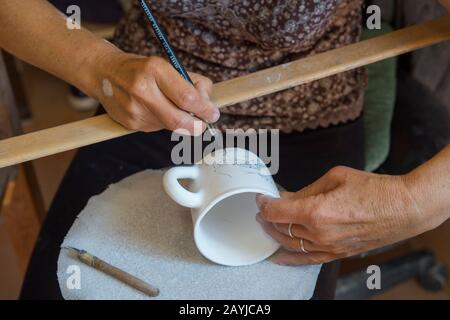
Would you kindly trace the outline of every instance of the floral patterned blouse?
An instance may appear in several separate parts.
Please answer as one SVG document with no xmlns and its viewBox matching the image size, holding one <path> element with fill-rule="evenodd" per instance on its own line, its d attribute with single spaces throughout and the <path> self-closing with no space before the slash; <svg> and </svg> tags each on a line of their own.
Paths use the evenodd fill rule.
<svg viewBox="0 0 450 320">
<path fill-rule="evenodd" d="M 359 40 L 362 23 L 362 0 L 147 0 L 176 50 L 186 69 L 208 76 L 215 82 L 222 81 L 249 73 L 350 44 Z M 222 109 L 222 116 L 217 125 L 222 130 L 229 128 L 280 129 L 285 132 L 301 131 L 343 123 L 356 119 L 362 112 L 364 91 L 367 83 L 366 69 L 362 68 L 343 73 L 267 96 L 231 106 Z M 144 55 L 157 55 L 164 56 L 150 26 L 137 1 L 134 1 L 133 7 L 120 24 L 116 32 L 114 43 L 124 51 Z"/>
</svg>

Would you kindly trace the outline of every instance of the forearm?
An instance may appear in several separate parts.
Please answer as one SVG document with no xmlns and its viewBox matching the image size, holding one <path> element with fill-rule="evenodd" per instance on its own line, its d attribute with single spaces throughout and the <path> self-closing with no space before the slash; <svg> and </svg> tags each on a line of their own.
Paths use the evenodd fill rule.
<svg viewBox="0 0 450 320">
<path fill-rule="evenodd" d="M 450 218 L 450 144 L 435 157 L 409 174 L 405 176 L 406 184 L 420 211 L 430 217 L 430 226 L 435 225 Z M 450 11 L 450 0 L 439 0 L 440 4 Z"/>
<path fill-rule="evenodd" d="M 430 228 L 435 227 L 444 221 L 450 218 L 450 144 L 431 160 L 414 170 L 405 177 L 406 184 L 410 192 L 420 211 L 429 217 Z"/>
<path fill-rule="evenodd" d="M 90 95 L 95 97 L 98 93 L 96 89 L 98 85 L 94 75 L 94 69 L 96 62 L 100 57 L 118 49 L 86 30 L 71 30 L 67 28 L 66 17 L 59 12 L 45 0 L 28 0 L 26 1 L 0 1 L 0 47 L 25 61 L 49 72 L 62 79 L 76 86 Z"/>
</svg>

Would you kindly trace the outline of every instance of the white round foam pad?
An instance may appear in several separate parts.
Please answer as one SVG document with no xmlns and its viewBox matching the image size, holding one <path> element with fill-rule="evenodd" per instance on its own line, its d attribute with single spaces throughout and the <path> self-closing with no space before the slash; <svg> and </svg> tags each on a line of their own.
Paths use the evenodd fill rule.
<svg viewBox="0 0 450 320">
<path fill-rule="evenodd" d="M 150 298 L 101 272 L 79 262 L 69 250 L 61 249 L 58 261 L 58 279 L 62 294 L 65 299 L 309 299 L 313 293 L 321 266 L 304 266 L 300 267 L 280 266 L 268 260 L 254 265 L 242 267 L 225 267 L 210 262 L 201 255 L 194 244 L 192 222 L 189 210 L 174 203 L 165 193 L 162 186 L 162 178 L 164 171 L 147 170 L 131 176 L 111 186 L 101 194 L 91 198 L 72 226 L 62 245 L 85 250 L 105 261 L 159 288 L 161 294 L 156 298 Z"/>
</svg>

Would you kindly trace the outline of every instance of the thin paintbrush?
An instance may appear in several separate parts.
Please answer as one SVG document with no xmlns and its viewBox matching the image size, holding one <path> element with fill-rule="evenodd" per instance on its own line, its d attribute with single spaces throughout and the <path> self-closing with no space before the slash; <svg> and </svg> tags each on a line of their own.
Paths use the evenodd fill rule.
<svg viewBox="0 0 450 320">
<path fill-rule="evenodd" d="M 165 33 L 159 24 L 151 9 L 147 4 L 145 0 L 140 0 L 140 4 L 146 15 L 151 24 L 152 28 L 162 47 L 168 57 L 171 64 L 179 73 L 184 79 L 194 85 L 192 80 L 181 63 L 173 48 L 168 39 Z M 208 130 L 213 137 L 217 132 L 215 127 L 207 122 Z"/>
<path fill-rule="evenodd" d="M 115 267 L 83 250 L 81 250 L 71 247 L 63 247 L 63 249 L 71 250 L 81 262 L 93 268 L 101 271 L 110 276 L 151 297 L 155 297 L 159 295 L 159 289 L 128 273 Z"/>
</svg>

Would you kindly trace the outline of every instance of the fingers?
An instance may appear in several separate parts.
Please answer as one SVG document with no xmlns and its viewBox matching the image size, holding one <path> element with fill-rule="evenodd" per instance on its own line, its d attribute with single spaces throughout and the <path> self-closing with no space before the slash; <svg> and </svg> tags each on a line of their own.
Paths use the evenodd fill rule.
<svg viewBox="0 0 450 320">
<path fill-rule="evenodd" d="M 276 241 L 284 248 L 289 251 L 294 252 L 301 252 L 302 250 L 301 243 L 301 239 L 303 239 L 303 245 L 304 249 L 311 252 L 320 251 L 326 251 L 326 248 L 316 245 L 309 241 L 310 236 L 306 231 L 300 238 L 292 238 L 284 234 L 279 232 L 273 224 L 265 221 L 257 214 L 256 219 L 261 225 L 265 232 L 269 235 Z"/>
<path fill-rule="evenodd" d="M 112 119 L 129 129 L 138 131 L 151 132 L 161 130 L 164 126 L 151 112 L 148 108 L 146 108 L 141 104 L 136 101 L 128 101 L 128 95 L 117 89 L 116 92 L 115 99 L 110 99 L 106 101 L 103 101 L 103 105 Z M 120 103 L 125 101 L 125 103 Z"/>
<path fill-rule="evenodd" d="M 342 169 L 339 167 L 331 170 L 317 181 L 295 193 L 283 193 L 282 197 L 277 199 L 262 195 L 258 195 L 256 200 L 263 218 L 269 222 L 286 224 L 293 223 L 303 225 L 308 227 L 312 220 L 314 220 L 319 207 L 324 200 L 326 194 L 339 186 L 340 182 Z"/>
<path fill-rule="evenodd" d="M 263 195 L 257 195 L 256 201 L 261 213 L 263 219 L 269 222 L 286 224 L 293 223 L 301 225 L 307 225 L 309 215 L 311 215 L 317 202 L 313 197 L 304 199 L 299 199 L 291 197 L 287 198 L 274 198 Z"/>
<path fill-rule="evenodd" d="M 180 76 L 176 70 L 168 62 L 161 58 L 155 57 L 148 58 L 129 54 L 122 54 L 117 57 L 108 73 L 108 79 L 111 83 L 111 95 L 102 95 L 102 103 L 113 119 L 130 129 L 137 131 L 156 131 L 165 128 L 173 131 L 177 130 L 182 135 L 200 135 L 206 128 L 206 124 L 202 120 L 209 122 L 216 122 L 220 116 L 220 112 L 213 105 L 209 98 L 212 88 L 212 82 L 207 78 L 196 74 L 192 74 L 195 87 Z"/>
<path fill-rule="evenodd" d="M 137 102 L 133 102 L 132 110 L 129 114 L 125 121 L 127 122 L 126 127 L 131 128 L 144 132 L 152 132 L 160 130 L 165 127 L 164 126 L 154 114 L 147 108 Z"/>
<path fill-rule="evenodd" d="M 194 83 L 194 85 L 199 92 L 201 96 L 207 100 L 209 100 L 212 93 L 213 83 L 209 78 L 200 75 L 195 73 L 190 72 L 189 75 Z"/>
<path fill-rule="evenodd" d="M 291 227 L 291 232 L 293 237 L 296 238 L 304 238 L 306 233 L 308 233 L 308 229 L 305 227 L 301 225 L 296 224 L 292 224 Z M 289 232 L 289 228 L 290 224 L 274 224 L 275 229 L 279 232 L 287 236 L 291 237 L 291 234 Z"/>
<path fill-rule="evenodd" d="M 205 123 L 177 107 L 158 90 L 153 90 L 146 93 L 146 96 L 140 102 L 156 116 L 166 129 L 179 132 L 181 134 L 192 135 L 196 136 L 201 135 L 206 128 Z"/>
<path fill-rule="evenodd" d="M 338 258 L 332 254 L 325 252 L 310 252 L 306 254 L 304 253 L 297 253 L 286 251 L 281 251 L 275 255 L 272 259 L 272 261 L 278 264 L 283 265 L 289 265 L 293 266 L 302 265 L 314 265 L 326 263 L 330 262 Z"/>
<path fill-rule="evenodd" d="M 213 86 L 213 82 L 208 78 L 194 73 L 189 73 L 191 78 L 194 83 L 195 88 L 197 89 L 201 96 L 205 101 L 209 102 L 214 111 L 214 114 L 212 118 L 207 122 L 211 123 L 214 123 L 218 121 L 220 117 L 220 111 L 218 107 L 211 102 L 210 97 L 212 93 Z"/>
<path fill-rule="evenodd" d="M 220 115 L 218 108 L 213 105 L 209 98 L 209 94 L 212 83 L 204 78 L 199 80 L 197 76 L 197 86 L 201 88 L 201 92 L 180 76 L 176 70 L 166 61 L 162 59 L 158 59 L 158 63 L 153 66 L 154 70 L 156 73 L 155 77 L 158 87 L 165 96 L 175 105 L 179 108 L 194 114 L 205 121 L 212 123 L 216 122 L 219 119 Z"/>
</svg>

